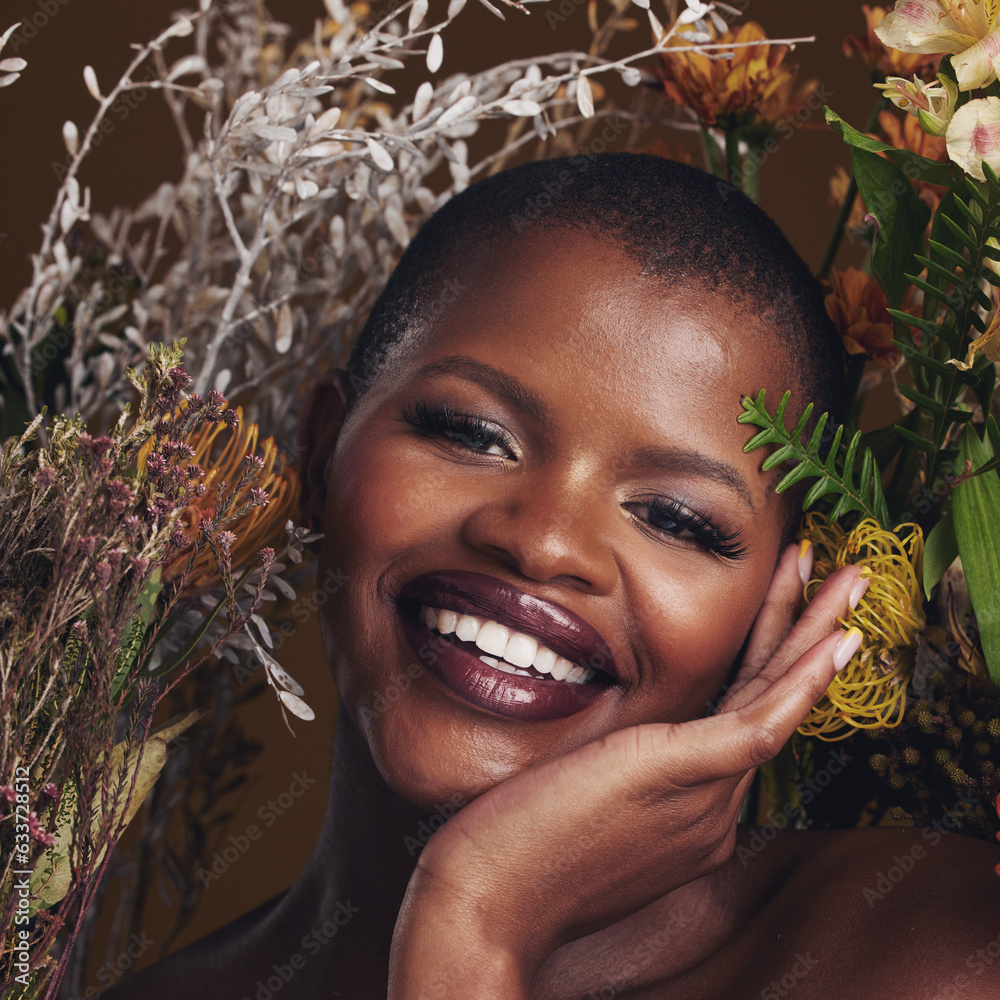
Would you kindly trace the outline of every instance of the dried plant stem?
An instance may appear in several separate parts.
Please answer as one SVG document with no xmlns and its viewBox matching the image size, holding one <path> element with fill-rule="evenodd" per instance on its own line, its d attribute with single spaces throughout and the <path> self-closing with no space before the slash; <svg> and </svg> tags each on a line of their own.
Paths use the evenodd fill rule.
<svg viewBox="0 0 1000 1000">
<path fill-rule="evenodd" d="M 114 87 L 101 100 L 97 111 L 68 167 L 57 193 L 50 213 L 43 227 L 42 243 L 37 254 L 33 256 L 33 270 L 31 283 L 26 301 L 26 313 L 23 320 L 11 323 L 23 335 L 22 356 L 15 359 L 24 385 L 25 399 L 30 418 L 36 416 L 39 412 L 32 382 L 31 352 L 35 342 L 35 334 L 37 299 L 43 280 L 42 264 L 51 253 L 63 203 L 84 159 L 89 153 L 102 121 L 117 99 L 131 85 L 131 76 L 153 51 L 160 49 L 166 41 L 178 34 L 175 23 L 138 51 Z M 44 431 L 40 436 L 44 443 Z"/>
</svg>

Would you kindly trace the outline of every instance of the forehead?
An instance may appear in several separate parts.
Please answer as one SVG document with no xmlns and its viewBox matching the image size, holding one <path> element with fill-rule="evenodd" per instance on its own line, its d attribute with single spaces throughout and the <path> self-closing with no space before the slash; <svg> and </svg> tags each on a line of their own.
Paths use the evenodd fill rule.
<svg viewBox="0 0 1000 1000">
<path fill-rule="evenodd" d="M 642 273 L 640 267 L 613 239 L 578 230 L 556 230 L 509 242 L 502 252 L 469 255 L 459 267 L 428 328 L 405 360 L 403 378 L 443 358 L 472 357 L 514 377 L 546 404 L 546 421 L 568 439 L 584 439 L 612 453 L 665 445 L 735 465 L 752 488 L 755 503 L 769 508 L 773 475 L 759 472 L 762 451 L 745 456 L 742 449 L 753 430 L 737 423 L 741 396 L 765 387 L 771 399 L 784 390 L 790 377 L 777 338 L 748 306 L 694 278 L 670 285 Z"/>
<path fill-rule="evenodd" d="M 788 381 L 791 367 L 779 339 L 746 299 L 691 275 L 665 282 L 658 276 L 643 274 L 639 264 L 613 237 L 565 227 L 511 239 L 487 253 L 458 254 L 456 270 L 420 345 L 437 351 L 445 342 L 474 341 L 481 347 L 501 339 L 518 345 L 536 363 L 574 371 L 574 375 L 610 388 L 640 390 L 647 399 L 679 402 L 687 396 L 724 396 L 731 412 L 734 393 L 738 412 L 740 393 L 753 393 L 777 376 Z"/>
</svg>

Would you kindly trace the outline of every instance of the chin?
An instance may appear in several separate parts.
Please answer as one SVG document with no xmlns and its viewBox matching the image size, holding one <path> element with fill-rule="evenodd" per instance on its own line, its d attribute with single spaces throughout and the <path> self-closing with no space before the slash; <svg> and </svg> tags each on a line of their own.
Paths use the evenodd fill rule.
<svg viewBox="0 0 1000 1000">
<path fill-rule="evenodd" d="M 427 813 L 443 813 L 449 804 L 463 806 L 505 780 L 526 769 L 526 764 L 517 765 L 512 761 L 487 760 L 471 747 L 434 745 L 436 741 L 415 739 L 404 727 L 403 732 L 373 734 L 367 739 L 374 764 L 385 783 L 396 796 Z"/>
</svg>

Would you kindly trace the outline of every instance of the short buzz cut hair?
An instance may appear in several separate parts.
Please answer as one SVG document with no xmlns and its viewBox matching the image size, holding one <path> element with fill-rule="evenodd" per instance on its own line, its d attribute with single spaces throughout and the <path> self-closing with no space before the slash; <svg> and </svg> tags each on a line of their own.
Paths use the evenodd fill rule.
<svg viewBox="0 0 1000 1000">
<path fill-rule="evenodd" d="M 814 401 L 816 414 L 827 411 L 836 425 L 846 417 L 845 358 L 840 339 L 825 309 L 822 290 L 811 272 L 767 214 L 737 189 L 694 167 L 654 155 L 635 153 L 604 153 L 555 158 L 527 163 L 488 177 L 457 194 L 432 215 L 408 247 L 376 303 L 348 358 L 348 411 L 401 352 L 417 342 L 434 321 L 447 280 L 466 269 L 488 267 L 516 249 L 518 238 L 539 232 L 580 229 L 612 239 L 637 264 L 640 272 L 668 287 L 696 286 L 702 295 L 724 296 L 732 302 L 733 312 L 754 312 L 775 337 L 775 364 L 784 366 L 801 405 Z"/>
</svg>

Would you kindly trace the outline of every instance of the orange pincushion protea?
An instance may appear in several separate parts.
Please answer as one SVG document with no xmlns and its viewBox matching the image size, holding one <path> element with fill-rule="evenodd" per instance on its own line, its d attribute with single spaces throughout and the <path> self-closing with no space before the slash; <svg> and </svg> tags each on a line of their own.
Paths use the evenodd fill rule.
<svg viewBox="0 0 1000 1000">
<path fill-rule="evenodd" d="M 198 537 L 201 521 L 214 515 L 222 482 L 232 489 L 244 473 L 244 459 L 257 451 L 259 430 L 257 424 L 244 422 L 242 408 L 234 409 L 238 421 L 219 453 L 215 446 L 219 434 L 227 429 L 223 423 L 201 423 L 185 440 L 195 450 L 191 462 L 205 470 L 204 482 L 205 492 L 181 511 L 175 525 L 187 538 L 189 543 L 163 568 L 163 581 L 177 580 L 187 569 L 191 554 L 190 544 Z M 263 489 L 269 497 L 267 504 L 253 509 L 225 526 L 236 537 L 229 550 L 233 570 L 249 563 L 260 549 L 279 540 L 285 523 L 297 510 L 299 483 L 295 470 L 285 464 L 273 439 L 269 437 L 261 443 L 263 465 L 255 480 L 245 488 L 237 499 L 234 509 L 243 505 L 251 489 Z M 198 554 L 188 573 L 183 590 L 189 597 L 202 593 L 222 582 L 212 549 L 206 546 Z M 152 438 L 138 455 L 138 465 L 141 472 L 152 449 Z"/>
<path fill-rule="evenodd" d="M 715 56 L 693 50 L 680 50 L 693 44 L 684 32 L 677 32 L 666 47 L 663 57 L 664 92 L 678 105 L 691 108 L 704 125 L 717 125 L 728 130 L 759 122 L 773 123 L 799 106 L 818 84 L 811 82 L 795 90 L 798 68 L 785 62 L 788 46 L 767 42 L 764 31 L 758 23 L 749 20 L 736 31 L 728 30 L 714 38 L 713 44 L 737 43 L 739 48 L 710 50 Z M 731 51 L 731 58 L 718 58 L 717 53 Z"/>
<path fill-rule="evenodd" d="M 825 283 L 829 290 L 824 300 L 827 312 L 841 336 L 846 350 L 851 354 L 865 354 L 883 367 L 892 368 L 900 358 L 900 352 L 892 345 L 893 325 L 885 295 L 875 278 L 852 266 L 845 271 L 831 269 L 829 281 Z"/>
</svg>

